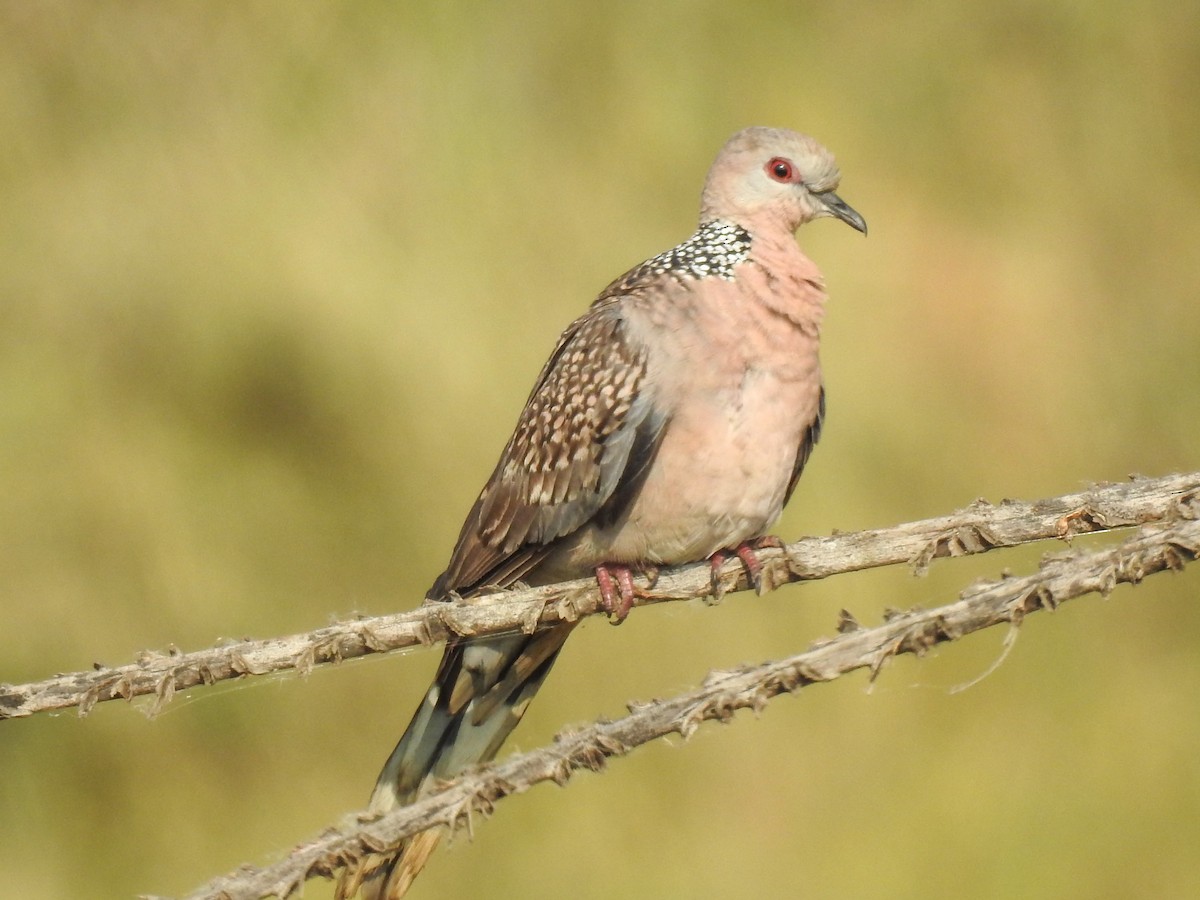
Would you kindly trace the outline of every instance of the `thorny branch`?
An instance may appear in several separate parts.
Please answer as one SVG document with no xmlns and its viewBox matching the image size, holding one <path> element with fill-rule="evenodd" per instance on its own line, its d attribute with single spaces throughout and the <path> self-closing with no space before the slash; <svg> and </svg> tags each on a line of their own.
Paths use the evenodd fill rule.
<svg viewBox="0 0 1200 900">
<path fill-rule="evenodd" d="M 893 656 L 909 653 L 919 656 L 934 646 L 998 624 L 1020 625 L 1027 615 L 1089 593 L 1106 595 L 1120 583 L 1136 584 L 1149 575 L 1166 570 L 1177 570 L 1200 557 L 1200 505 L 1193 488 L 1164 524 L 1145 525 L 1121 545 L 1088 552 L 1068 552 L 1046 558 L 1036 573 L 971 586 L 955 602 L 933 609 L 890 614 L 881 626 L 866 629 L 843 611 L 838 635 L 794 656 L 765 664 L 709 673 L 702 686 L 670 699 L 630 706 L 630 715 L 558 735 L 552 745 L 472 770 L 418 802 L 373 820 L 363 817 L 350 824 L 328 830 L 294 849 L 285 859 L 265 868 L 243 867 L 200 888 L 187 900 L 244 900 L 268 896 L 289 897 L 310 877 L 328 876 L 367 853 L 393 850 L 402 838 L 431 827 L 470 828 L 473 814 L 489 814 L 498 800 L 547 780 L 563 785 L 576 770 L 602 770 L 609 758 L 626 754 L 639 745 L 673 733 L 688 738 L 704 720 L 729 721 L 738 709 L 760 710 L 773 698 L 865 668 L 873 679 Z M 1065 532 L 1081 521 L 1094 525 L 1102 515 L 1093 504 L 1079 504 L 1077 512 L 1057 520 Z"/>
<path fill-rule="evenodd" d="M 133 663 L 113 667 L 96 664 L 93 671 L 64 674 L 26 685 L 0 685 L 0 720 L 75 706 L 84 717 L 98 701 L 154 696 L 149 715 L 157 714 L 179 691 L 232 679 L 293 670 L 305 675 L 317 665 L 443 641 L 456 636 L 475 636 L 535 628 L 596 613 L 600 609 L 594 580 L 583 580 L 557 585 L 499 593 L 466 601 L 428 604 L 404 613 L 349 621 L 287 637 L 241 641 L 190 653 L 143 651 Z M 920 575 L 934 558 L 967 555 L 1044 539 L 1069 539 L 1075 535 L 1192 517 L 1200 496 L 1199 472 L 1095 486 L 1083 492 L 1034 502 L 1006 500 L 994 505 L 982 500 L 951 515 L 875 530 L 800 539 L 781 550 L 763 550 L 764 580 L 770 587 L 879 566 L 907 563 Z M 662 571 L 642 604 L 713 596 L 707 562 Z M 744 572 L 735 557 L 720 570 L 717 595 L 747 588 Z"/>
</svg>

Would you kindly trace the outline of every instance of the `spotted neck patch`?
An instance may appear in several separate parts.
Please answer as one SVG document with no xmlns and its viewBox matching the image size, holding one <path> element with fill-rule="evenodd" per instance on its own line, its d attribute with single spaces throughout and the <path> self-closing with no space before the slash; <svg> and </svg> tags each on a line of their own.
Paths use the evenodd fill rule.
<svg viewBox="0 0 1200 900">
<path fill-rule="evenodd" d="M 657 275 L 689 276 L 699 279 L 714 277 L 733 280 L 735 266 L 747 259 L 751 244 L 751 236 L 746 230 L 735 224 L 717 219 L 704 224 L 687 240 L 647 261 L 643 266 L 650 273 Z"/>
</svg>

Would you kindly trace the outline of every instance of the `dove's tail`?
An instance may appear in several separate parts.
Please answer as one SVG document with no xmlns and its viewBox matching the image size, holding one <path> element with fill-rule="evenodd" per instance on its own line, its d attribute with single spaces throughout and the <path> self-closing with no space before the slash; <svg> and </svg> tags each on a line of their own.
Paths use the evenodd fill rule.
<svg viewBox="0 0 1200 900">
<path fill-rule="evenodd" d="M 428 692 L 380 774 L 370 800 L 370 810 L 381 813 L 417 800 L 424 788 L 439 780 L 448 780 L 473 765 L 492 760 L 520 720 L 549 671 L 574 625 L 566 624 L 529 635 L 518 634 L 449 643 Z M 395 900 L 402 897 L 437 845 L 442 830 L 434 828 L 408 838 L 395 854 L 369 854 L 344 870 L 335 895 L 340 900 L 352 897 L 361 889 L 365 900 Z"/>
</svg>

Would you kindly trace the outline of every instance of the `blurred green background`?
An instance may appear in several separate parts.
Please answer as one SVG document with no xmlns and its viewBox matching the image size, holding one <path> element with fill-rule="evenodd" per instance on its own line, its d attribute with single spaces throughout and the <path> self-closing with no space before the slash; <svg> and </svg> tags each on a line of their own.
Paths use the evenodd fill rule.
<svg viewBox="0 0 1200 900">
<path fill-rule="evenodd" d="M 305 631 L 356 611 L 377 614 L 413 607 L 438 572 L 555 336 L 613 276 L 691 233 L 702 176 L 724 138 L 746 124 L 784 125 L 814 133 L 839 156 L 843 196 L 869 219 L 869 239 L 831 221 L 805 228 L 800 241 L 826 272 L 832 297 L 823 350 L 831 406 L 824 439 L 778 531 L 786 537 L 879 526 L 950 511 L 980 496 L 1037 498 L 1136 473 L 1161 474 L 1200 466 L 1200 5 L 1165 3 L 756 3 L 9 3 L 0 9 L 0 682 L 129 661 L 138 650 Z M 1189 571 L 1031 618 L 1006 663 L 966 692 L 1001 652 L 999 631 L 891 667 L 873 688 L 856 676 L 643 752 L 561 790 L 544 786 L 502 805 L 476 836 L 438 852 L 414 897 L 1190 897 L 1200 895 L 1200 573 Z M 153 723 L 123 703 L 0 725 L 0 894 L 24 899 L 179 894 L 242 862 L 264 862 L 365 802 L 376 773 L 427 685 L 438 654 L 426 650 L 290 678 L 190 692 Z M 792 653 L 831 631 L 841 606 L 874 623 L 884 607 L 946 602 L 975 577 L 1033 569 L 1044 547 L 938 563 L 927 579 L 888 569 L 723 603 L 653 608 L 615 631 L 598 620 L 581 627 L 511 746 L 533 748 L 561 728 L 696 684 L 708 669 Z"/>
</svg>

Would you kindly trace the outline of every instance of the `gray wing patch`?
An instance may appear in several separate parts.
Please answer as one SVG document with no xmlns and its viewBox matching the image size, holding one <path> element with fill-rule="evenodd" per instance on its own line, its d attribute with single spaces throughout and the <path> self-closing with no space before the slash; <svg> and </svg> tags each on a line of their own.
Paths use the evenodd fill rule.
<svg viewBox="0 0 1200 900">
<path fill-rule="evenodd" d="M 826 410 L 826 403 L 825 390 L 822 384 L 819 392 L 817 414 L 805 433 L 799 447 L 791 478 L 786 492 L 784 501 L 785 505 L 790 499 L 812 451 L 820 437 Z"/>
</svg>

